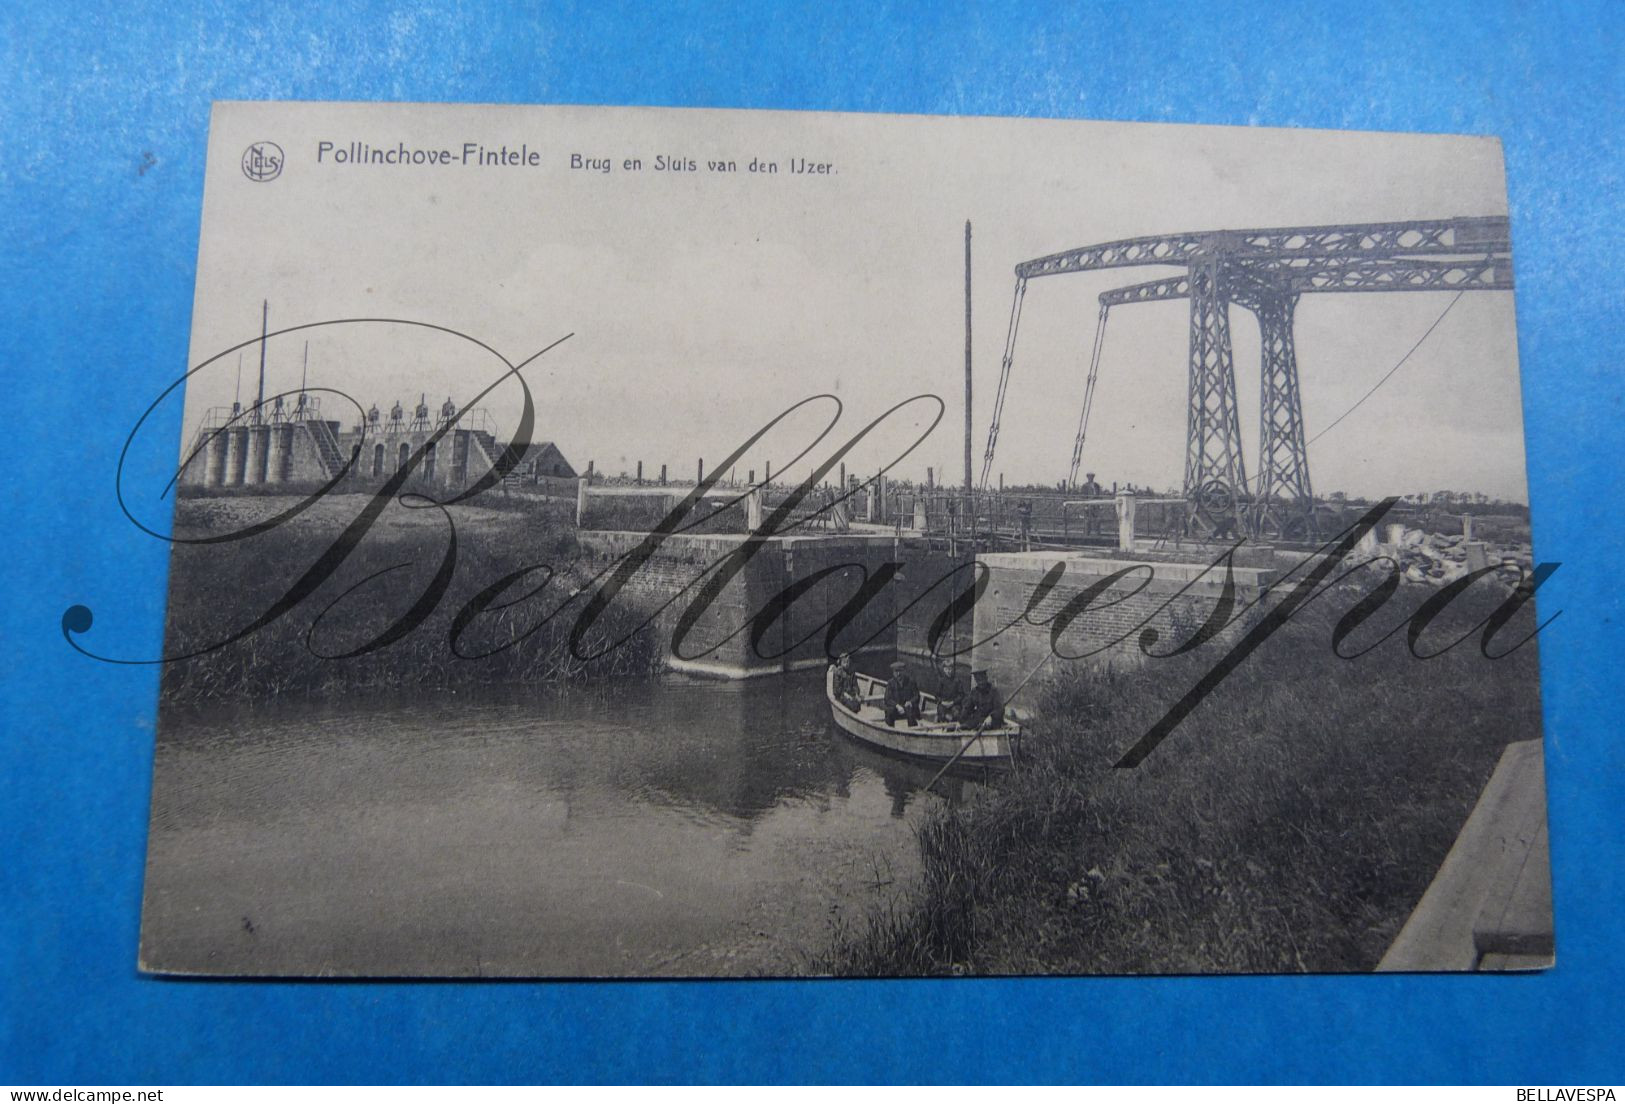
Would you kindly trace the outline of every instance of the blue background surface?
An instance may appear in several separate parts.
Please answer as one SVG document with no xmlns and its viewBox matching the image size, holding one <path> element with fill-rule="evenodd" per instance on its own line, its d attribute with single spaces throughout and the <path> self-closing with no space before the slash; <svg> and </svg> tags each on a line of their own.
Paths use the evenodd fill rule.
<svg viewBox="0 0 1625 1104">
<path fill-rule="evenodd" d="M 6 482 L 0 845 L 0 1082 L 731 1080 L 1482 1080 L 1531 1084 L 1620 1079 L 1625 759 L 1618 730 L 1622 606 L 1609 571 L 1621 553 L 1620 131 L 1625 68 L 1618 9 L 1602 4 L 1112 4 L 1059 8 L 817 3 L 795 8 L 685 6 L 349 3 L 323 13 L 278 3 L 176 0 L 95 5 L 10 2 L 0 16 L 0 381 L 11 422 L 0 443 Z M 1031 980 L 780 983 L 259 983 L 162 981 L 138 976 L 135 958 L 157 671 L 84 660 L 59 635 L 62 610 L 81 602 L 96 610 L 94 645 L 116 655 L 158 654 L 167 550 L 123 521 L 111 494 L 126 428 L 186 360 L 209 101 L 241 98 L 601 103 L 1016 115 L 1495 134 L 1506 143 L 1537 556 L 1564 564 L 1542 592 L 1542 615 L 1564 610 L 1542 643 L 1560 965 L 1545 976 Z"/>
</svg>

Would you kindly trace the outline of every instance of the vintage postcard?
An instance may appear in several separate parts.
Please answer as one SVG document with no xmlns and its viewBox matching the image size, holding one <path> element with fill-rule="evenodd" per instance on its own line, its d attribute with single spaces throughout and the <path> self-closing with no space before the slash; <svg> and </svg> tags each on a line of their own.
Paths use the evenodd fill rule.
<svg viewBox="0 0 1625 1104">
<path fill-rule="evenodd" d="M 176 463 L 156 485 L 120 484 L 130 515 L 173 541 L 139 963 L 153 973 L 273 976 L 857 976 L 1521 970 L 1554 958 L 1538 682 L 1536 588 L 1549 572 L 1531 547 L 1503 159 L 1494 139 L 1031 120 L 570 107 L 222 103 L 211 123 L 190 352 L 131 423 Z"/>
</svg>

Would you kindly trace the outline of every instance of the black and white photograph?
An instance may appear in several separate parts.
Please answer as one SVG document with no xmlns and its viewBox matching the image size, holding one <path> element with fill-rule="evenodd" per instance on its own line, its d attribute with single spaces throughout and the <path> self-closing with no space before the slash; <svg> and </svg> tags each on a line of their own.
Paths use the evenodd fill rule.
<svg viewBox="0 0 1625 1104">
<path fill-rule="evenodd" d="M 172 541 L 138 963 L 146 973 L 245 977 L 772 978 L 1535 971 L 1555 962 L 1538 665 L 1541 565 L 1531 533 L 1502 147 L 1487 137 L 1017 119 L 694 109 L 221 102 L 210 125 L 189 357 L 131 434 L 177 462 L 155 486 L 121 469 L 118 501 L 133 522 Z M 70 643 L 93 656 L 97 638 L 68 617 Z"/>
</svg>

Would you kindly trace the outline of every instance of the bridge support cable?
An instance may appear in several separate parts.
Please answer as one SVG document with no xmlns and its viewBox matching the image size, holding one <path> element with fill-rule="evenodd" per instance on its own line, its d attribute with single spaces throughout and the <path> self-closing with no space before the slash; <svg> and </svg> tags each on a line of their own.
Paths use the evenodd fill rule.
<svg viewBox="0 0 1625 1104">
<path fill-rule="evenodd" d="M 1313 437 L 1309 439 L 1309 444 L 1323 437 L 1362 405 L 1395 374 L 1428 339 L 1465 293 L 1468 288 L 1464 288 L 1454 296 L 1435 320 L 1393 367 L 1388 370 L 1365 394 Z"/>
<path fill-rule="evenodd" d="M 1026 276 L 1018 276 L 1014 295 L 1005 348 L 1003 355 L 987 443 L 984 455 L 979 485 L 983 490 L 987 488 L 996 448 L 1005 397 L 1010 374 L 1020 317 L 1027 284 Z"/>
<path fill-rule="evenodd" d="M 1101 303 L 1086 381 L 1078 428 L 1071 456 L 1066 488 L 1071 491 L 1078 485 L 1077 481 L 1102 353 L 1104 337 L 1110 308 L 1109 304 Z"/>
</svg>

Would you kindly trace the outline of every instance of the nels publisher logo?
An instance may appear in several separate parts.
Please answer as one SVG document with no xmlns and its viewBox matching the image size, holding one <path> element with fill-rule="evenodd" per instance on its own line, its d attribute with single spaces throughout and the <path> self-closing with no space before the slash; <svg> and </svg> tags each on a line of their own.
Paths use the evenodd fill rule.
<svg viewBox="0 0 1625 1104">
<path fill-rule="evenodd" d="M 282 148 L 274 142 L 264 141 L 250 144 L 244 152 L 241 163 L 243 173 L 250 180 L 258 182 L 267 182 L 276 179 L 281 173 L 285 158 Z"/>
</svg>

